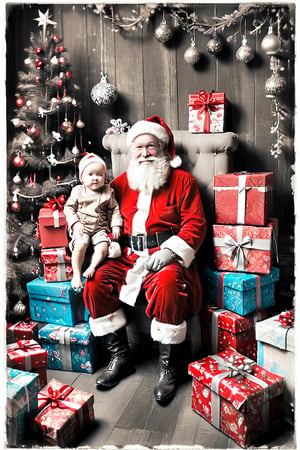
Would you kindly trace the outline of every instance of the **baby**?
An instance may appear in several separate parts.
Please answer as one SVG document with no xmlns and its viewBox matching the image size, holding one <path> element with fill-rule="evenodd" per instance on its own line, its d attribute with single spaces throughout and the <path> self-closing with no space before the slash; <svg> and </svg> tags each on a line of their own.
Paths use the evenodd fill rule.
<svg viewBox="0 0 300 450">
<path fill-rule="evenodd" d="M 83 289 L 82 280 L 82 276 L 86 278 L 92 278 L 98 265 L 104 260 L 108 253 L 108 249 L 110 242 L 108 233 L 112 232 L 113 238 L 117 240 L 120 236 L 123 221 L 120 213 L 119 206 L 115 198 L 113 189 L 106 183 L 107 175 L 106 165 L 103 159 L 92 153 L 87 153 L 81 160 L 79 164 L 79 178 L 82 184 L 78 185 L 73 188 L 64 208 L 70 234 L 72 239 L 70 243 L 70 248 L 72 252 L 72 260 L 73 276 L 71 284 L 75 292 L 79 292 Z M 89 266 L 82 275 L 82 268 L 87 248 L 91 242 L 94 249 Z"/>
</svg>

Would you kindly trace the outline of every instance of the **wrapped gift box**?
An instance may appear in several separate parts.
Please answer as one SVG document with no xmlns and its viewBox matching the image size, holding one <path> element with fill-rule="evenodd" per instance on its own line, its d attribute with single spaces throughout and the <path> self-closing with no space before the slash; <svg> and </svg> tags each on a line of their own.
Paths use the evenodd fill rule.
<svg viewBox="0 0 300 450">
<path fill-rule="evenodd" d="M 225 108 L 226 100 L 224 92 L 218 92 L 216 93 L 212 91 L 209 93 L 201 89 L 198 94 L 190 94 L 188 103 L 189 109 L 189 119 L 188 130 L 192 133 L 211 133 L 224 132 L 225 124 Z"/>
<path fill-rule="evenodd" d="M 294 419 L 295 389 L 295 330 L 293 326 L 282 325 L 283 322 L 279 319 L 282 314 L 279 314 L 256 324 L 256 336 L 258 349 L 257 362 L 266 369 L 274 373 L 284 377 L 284 388 L 283 411 L 285 420 L 293 425 Z"/>
<path fill-rule="evenodd" d="M 264 275 L 249 274 L 242 272 L 224 272 L 213 270 L 206 266 L 203 271 L 203 277 L 206 297 L 208 302 L 220 307 L 227 309 L 243 316 L 245 316 L 255 311 L 258 311 L 275 305 L 275 284 L 279 279 L 279 268 L 272 267 L 270 274 Z"/>
<path fill-rule="evenodd" d="M 255 323 L 261 321 L 268 317 L 272 314 L 272 308 L 250 314 L 243 316 L 227 310 L 210 305 L 204 305 L 200 311 L 201 333 L 202 350 L 207 354 L 216 353 L 220 352 L 228 347 L 231 347 L 240 353 L 256 361 L 257 357 L 257 342 L 255 338 Z"/>
<path fill-rule="evenodd" d="M 38 220 L 39 224 L 41 247 L 43 248 L 64 247 L 68 247 L 67 227 L 67 223 L 65 215 L 63 210 L 53 210 L 50 208 L 41 208 L 39 212 Z"/>
<path fill-rule="evenodd" d="M 43 349 L 39 343 L 34 340 L 20 340 L 16 342 L 7 345 L 7 366 L 13 368 L 21 370 L 33 372 L 39 374 L 40 384 L 42 388 L 47 382 L 46 367 L 48 358 L 47 351 Z"/>
<path fill-rule="evenodd" d="M 225 225 L 213 224 L 213 231 L 214 259 L 214 265 L 217 270 L 239 272 L 247 272 L 261 274 L 270 274 L 273 260 L 273 226 L 262 227 L 246 225 Z"/>
<path fill-rule="evenodd" d="M 7 376 L 6 387 L 6 433 L 7 443 L 9 447 L 14 447 L 24 445 L 24 441 L 31 419 L 32 415 L 36 412 L 38 404 L 37 397 L 40 386 L 38 374 L 22 371 L 15 369 L 7 368 L 6 371 Z"/>
<path fill-rule="evenodd" d="M 42 277 L 27 283 L 27 289 L 29 297 L 30 316 L 34 320 L 40 322 L 52 323 L 67 326 L 71 326 L 82 321 L 84 314 L 84 304 L 82 294 L 78 294 L 73 291 L 70 281 L 48 283 Z"/>
<path fill-rule="evenodd" d="M 9 344 L 23 339 L 30 340 L 30 339 L 37 340 L 38 338 L 38 322 L 30 320 L 26 320 L 24 321 L 20 321 L 14 324 L 7 324 L 7 334 L 6 332 L 7 340 L 7 344 Z"/>
<path fill-rule="evenodd" d="M 230 348 L 224 351 L 189 364 L 189 373 L 193 378 L 192 409 L 208 421 L 215 427 L 234 440 L 242 447 L 250 445 L 267 432 L 280 421 L 282 410 L 283 378 L 264 369 L 251 360 Z"/>
<path fill-rule="evenodd" d="M 72 327 L 68 327 L 49 324 L 39 330 L 39 337 L 41 344 L 48 354 L 48 369 L 66 370 L 69 371 L 94 373 L 97 367 L 98 354 L 99 350 L 96 342 L 96 338 L 92 334 L 88 323 L 81 323 Z"/>
<path fill-rule="evenodd" d="M 67 249 L 64 247 L 60 247 L 56 248 L 49 248 L 41 249 L 41 262 L 43 263 L 44 271 L 44 277 L 46 282 L 67 281 L 72 279 L 73 272 L 71 262 L 71 257 L 67 253 Z"/>
<path fill-rule="evenodd" d="M 74 387 L 66 385 L 53 378 L 38 394 L 38 412 L 35 418 L 35 428 L 40 435 L 44 444 L 54 446 L 67 447 L 94 419 L 94 395 L 79 390 Z"/>
<path fill-rule="evenodd" d="M 274 183 L 274 174 L 269 171 L 264 173 L 233 173 L 218 175 L 214 176 L 215 210 L 215 222 L 219 224 L 243 224 L 250 225 L 265 226 L 269 218 L 271 204 L 272 190 Z"/>
</svg>

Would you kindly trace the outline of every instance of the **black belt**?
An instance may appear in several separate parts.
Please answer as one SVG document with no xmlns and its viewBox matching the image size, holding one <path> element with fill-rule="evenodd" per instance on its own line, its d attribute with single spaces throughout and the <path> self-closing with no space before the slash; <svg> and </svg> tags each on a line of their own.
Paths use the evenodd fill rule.
<svg viewBox="0 0 300 450">
<path fill-rule="evenodd" d="M 142 234 L 138 235 L 126 235 L 123 237 L 125 245 L 133 250 L 138 251 L 142 251 L 145 249 L 149 249 L 153 248 L 158 247 L 166 240 L 174 234 L 170 230 L 150 235 L 146 235 Z"/>
</svg>

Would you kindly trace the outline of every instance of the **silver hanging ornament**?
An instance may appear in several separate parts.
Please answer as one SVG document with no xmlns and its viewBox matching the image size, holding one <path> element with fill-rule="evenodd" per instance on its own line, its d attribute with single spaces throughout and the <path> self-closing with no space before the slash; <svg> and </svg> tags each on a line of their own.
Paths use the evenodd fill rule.
<svg viewBox="0 0 300 450">
<path fill-rule="evenodd" d="M 269 98 L 274 98 L 282 93 L 285 89 L 287 84 L 285 78 L 282 77 L 277 74 L 279 73 L 274 73 L 266 80 L 265 85 L 265 89 L 266 97 Z"/>
<path fill-rule="evenodd" d="M 216 32 L 214 32 L 213 36 L 207 43 L 207 49 L 209 53 L 213 56 L 217 55 L 222 50 L 223 46 L 222 40 L 217 36 Z"/>
<path fill-rule="evenodd" d="M 117 92 L 114 86 L 111 84 L 107 82 L 107 76 L 101 73 L 101 79 L 99 83 L 98 83 L 92 88 L 91 93 L 91 99 L 99 106 L 103 107 L 108 106 L 115 102 L 117 98 Z"/>
<path fill-rule="evenodd" d="M 196 46 L 195 41 L 193 38 L 191 41 L 191 46 L 185 51 L 184 56 L 184 60 L 190 64 L 194 65 L 195 64 L 200 60 L 201 54 L 201 53 L 198 47 Z"/>
<path fill-rule="evenodd" d="M 25 315 L 27 307 L 26 309 L 26 307 L 22 302 L 20 299 L 14 306 L 13 308 L 13 312 L 16 317 L 21 317 Z"/>
<path fill-rule="evenodd" d="M 247 40 L 246 36 L 243 36 L 242 42 L 242 46 L 236 51 L 236 58 L 237 60 L 246 64 L 250 62 L 254 57 L 254 50 L 247 44 Z"/>
<path fill-rule="evenodd" d="M 264 37 L 261 43 L 261 47 L 264 52 L 268 55 L 272 55 L 277 53 L 276 52 L 280 49 L 281 44 L 279 38 L 275 35 L 273 34 L 273 30 L 272 26 L 269 26 L 268 30 L 268 34 Z"/>
<path fill-rule="evenodd" d="M 21 184 L 22 183 L 22 179 L 19 173 L 19 171 L 13 178 L 13 183 L 17 185 Z"/>
<path fill-rule="evenodd" d="M 163 17 L 163 19 L 160 25 L 156 28 L 155 33 L 155 37 L 159 42 L 163 43 L 163 44 L 167 42 L 172 38 L 173 34 L 172 30 L 171 29 L 166 22 L 166 21 Z"/>
</svg>

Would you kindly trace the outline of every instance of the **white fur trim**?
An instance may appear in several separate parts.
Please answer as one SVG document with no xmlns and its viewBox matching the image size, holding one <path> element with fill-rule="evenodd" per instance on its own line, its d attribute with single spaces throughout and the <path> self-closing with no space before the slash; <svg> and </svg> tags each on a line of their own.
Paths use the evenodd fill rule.
<svg viewBox="0 0 300 450">
<path fill-rule="evenodd" d="M 177 168 L 181 166 L 182 164 L 182 160 L 180 156 L 178 155 L 176 155 L 170 162 L 170 166 L 173 168 Z"/>
<path fill-rule="evenodd" d="M 109 246 L 108 248 L 108 252 L 107 257 L 110 258 L 116 258 L 121 256 L 122 255 L 121 248 L 119 243 L 115 241 L 111 241 Z"/>
<path fill-rule="evenodd" d="M 162 243 L 161 248 L 167 248 L 171 250 L 178 255 L 184 267 L 188 268 L 195 257 L 195 253 L 192 247 L 187 244 L 183 239 L 178 236 L 171 236 L 171 237 Z"/>
<path fill-rule="evenodd" d="M 169 142 L 169 135 L 165 128 L 158 123 L 142 120 L 135 123 L 129 130 L 126 138 L 128 147 L 130 147 L 134 139 L 138 136 L 142 134 L 151 134 L 157 137 L 158 139 L 166 144 Z"/>
<path fill-rule="evenodd" d="M 89 324 L 92 332 L 94 336 L 104 336 L 110 333 L 114 333 L 117 330 L 123 327 L 127 324 L 127 320 L 124 312 L 122 309 L 118 309 L 118 310 L 108 315 L 94 319 L 90 317 L 89 320 Z"/>
<path fill-rule="evenodd" d="M 178 344 L 183 343 L 186 337 L 187 329 L 186 321 L 183 321 L 180 325 L 175 325 L 164 323 L 159 322 L 154 318 L 151 323 L 151 336 L 154 341 L 158 341 L 164 344 Z"/>
</svg>

